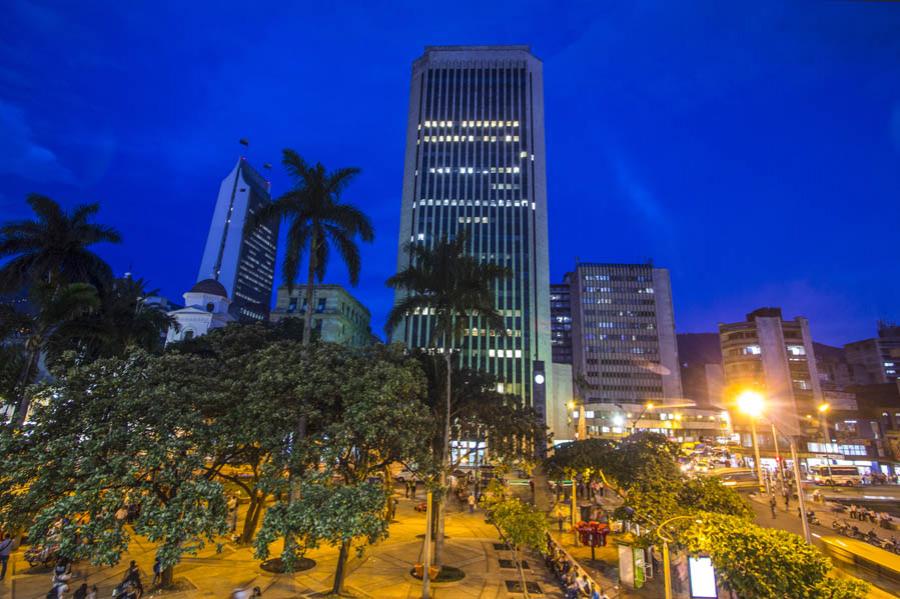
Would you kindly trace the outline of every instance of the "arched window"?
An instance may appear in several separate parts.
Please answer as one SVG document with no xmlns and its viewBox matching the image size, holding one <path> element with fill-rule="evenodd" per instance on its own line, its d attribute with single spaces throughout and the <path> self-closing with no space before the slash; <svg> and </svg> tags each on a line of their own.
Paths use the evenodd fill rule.
<svg viewBox="0 0 900 599">
<path fill-rule="evenodd" d="M 211 303 L 207 303 L 206 307 L 207 311 L 211 313 L 214 312 L 214 303 L 210 302 Z"/>
<path fill-rule="evenodd" d="M 189 329 L 185 331 L 183 338 L 185 340 L 189 340 L 193 338 L 194 336 L 194 331 L 190 329 Z"/>
</svg>

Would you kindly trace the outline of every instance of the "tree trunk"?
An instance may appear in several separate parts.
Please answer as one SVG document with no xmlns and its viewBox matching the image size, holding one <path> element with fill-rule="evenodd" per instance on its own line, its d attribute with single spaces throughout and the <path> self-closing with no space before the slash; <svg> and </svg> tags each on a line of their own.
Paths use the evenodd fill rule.
<svg viewBox="0 0 900 599">
<path fill-rule="evenodd" d="M 346 540 L 341 543 L 337 564 L 332 593 L 339 596 L 344 590 L 344 582 L 346 575 L 346 564 L 349 551 L 350 542 Z"/>
<path fill-rule="evenodd" d="M 265 495 L 260 496 L 259 492 L 254 489 L 250 496 L 250 501 L 244 523 L 243 529 L 239 540 L 239 544 L 246 545 L 251 543 L 255 534 L 258 524 L 260 515 L 262 511 L 262 505 L 265 499 Z"/>
<path fill-rule="evenodd" d="M 306 308 L 304 316 L 304 325 L 302 341 L 303 346 L 309 345 L 312 339 L 312 322 L 315 276 L 318 240 L 314 226 L 310 242 L 309 257 L 306 291 Z M 290 489 L 287 502 L 289 505 L 295 500 L 299 498 L 299 485 L 295 479 L 295 474 L 292 467 L 289 473 L 289 483 Z M 307 423 L 305 414 L 298 421 L 293 444 L 295 448 L 305 436 Z M 284 538 L 284 553 L 293 553 L 294 542 L 289 532 Z"/>
<path fill-rule="evenodd" d="M 438 506 L 437 515 L 437 532 L 435 540 L 434 564 L 441 567 L 444 541 L 444 529 L 446 509 L 446 504 L 448 499 L 447 484 L 447 471 L 451 462 L 450 457 L 450 433 L 452 389 L 451 385 L 452 377 L 452 358 L 449 343 L 445 343 L 446 381 L 446 399 L 443 438 L 443 452 L 439 483 L 441 492 L 441 499 Z"/>
<path fill-rule="evenodd" d="M 304 317 L 304 326 L 302 342 L 303 345 L 308 345 L 312 338 L 312 323 L 315 275 L 316 267 L 318 242 L 316 232 L 314 226 L 310 243 L 308 273 L 306 291 L 306 311 Z"/>
<path fill-rule="evenodd" d="M 523 567 L 519 558 L 519 554 L 514 544 L 508 542 L 509 546 L 512 550 L 513 558 L 520 576 L 520 582 L 522 586 L 522 591 L 525 599 L 529 599 L 530 595 L 529 595 Z"/>
<path fill-rule="evenodd" d="M 174 581 L 174 566 L 169 566 L 162 570 L 161 574 L 160 587 L 164 588 L 168 588 L 172 586 Z"/>
<path fill-rule="evenodd" d="M 445 521 L 446 505 L 448 498 L 445 493 L 437 503 L 435 511 L 435 529 L 434 534 L 435 538 L 434 565 L 439 567 L 442 566 L 442 557 L 444 546 L 444 537 Z M 442 482 L 442 488 L 444 483 Z"/>
<path fill-rule="evenodd" d="M 31 350 L 23 370 L 19 386 L 19 397 L 16 406 L 16 410 L 12 420 L 16 428 L 21 428 L 25 422 L 30 405 L 30 399 L 27 394 L 27 389 L 29 380 L 34 369 L 36 368 L 39 361 L 40 353 L 38 350 Z"/>
</svg>

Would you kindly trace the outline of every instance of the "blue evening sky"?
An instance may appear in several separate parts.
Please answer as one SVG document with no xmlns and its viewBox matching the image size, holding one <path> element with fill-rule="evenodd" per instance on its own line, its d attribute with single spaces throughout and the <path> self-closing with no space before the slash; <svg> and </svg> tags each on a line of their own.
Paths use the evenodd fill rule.
<svg viewBox="0 0 900 599">
<path fill-rule="evenodd" d="M 238 138 L 250 138 L 249 160 L 277 163 L 285 146 L 329 167 L 360 166 L 364 172 L 345 197 L 370 213 L 377 230 L 376 243 L 363 249 L 364 272 L 355 294 L 373 311 L 373 329 L 379 334 L 393 296 L 383 283 L 395 267 L 410 65 L 427 44 L 527 44 L 544 61 L 552 276 L 557 281 L 576 261 L 642 262 L 649 258 L 672 271 L 677 328 L 681 332 L 711 331 L 761 305 L 782 305 L 787 316 L 806 315 L 816 340 L 838 344 L 874 335 L 876 318 L 900 320 L 900 4 L 836 1 L 754 2 L 526 2 L 190 2 L 6 0 L 0 36 L 0 220 L 27 216 L 23 196 L 35 190 L 69 205 L 99 200 L 102 220 L 122 230 L 125 243 L 100 249 L 119 275 L 129 269 L 176 300 L 195 280 L 219 183 L 242 153 Z M 288 182 L 278 166 L 272 174 L 274 193 L 284 192 Z M 336 261 L 329 270 L 328 282 L 346 282 L 346 272 Z"/>
</svg>

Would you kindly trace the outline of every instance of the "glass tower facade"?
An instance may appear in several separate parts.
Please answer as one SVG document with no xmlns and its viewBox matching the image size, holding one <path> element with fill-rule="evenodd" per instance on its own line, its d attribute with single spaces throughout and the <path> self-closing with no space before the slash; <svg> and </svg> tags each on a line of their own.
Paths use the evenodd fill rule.
<svg viewBox="0 0 900 599">
<path fill-rule="evenodd" d="M 278 222 L 266 224 L 245 235 L 244 230 L 245 219 L 270 202 L 270 184 L 242 157 L 233 170 L 222 182 L 197 280 L 212 279 L 218 281 L 224 286 L 232 302 L 231 309 L 240 320 L 246 322 L 268 320 L 272 292 L 277 248 Z"/>
<path fill-rule="evenodd" d="M 516 394 L 543 414 L 550 375 L 550 329 L 542 65 L 526 46 L 429 47 L 413 65 L 408 121 L 398 262 L 398 271 L 408 265 L 407 243 L 433 245 L 437 240 L 467 232 L 469 253 L 483 261 L 507 266 L 514 275 L 494 285 L 495 305 L 506 321 L 507 335 L 501 336 L 473 318 L 462 341 L 461 361 L 464 366 L 491 372 L 502 381 L 503 391 Z M 413 314 L 391 336 L 411 347 L 428 347 L 431 334 L 431 317 L 427 314 Z"/>
</svg>

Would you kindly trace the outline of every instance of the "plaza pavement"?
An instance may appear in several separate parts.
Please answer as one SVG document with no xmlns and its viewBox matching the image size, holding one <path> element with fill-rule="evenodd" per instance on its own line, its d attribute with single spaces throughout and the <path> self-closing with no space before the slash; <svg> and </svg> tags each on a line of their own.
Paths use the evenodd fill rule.
<svg viewBox="0 0 900 599">
<path fill-rule="evenodd" d="M 110 597 L 114 586 L 121 581 L 130 559 L 136 560 L 142 571 L 146 597 L 161 596 L 172 599 L 211 597 L 227 598 L 235 588 L 260 586 L 264 598 L 321 597 L 331 590 L 337 555 L 335 548 L 324 547 L 308 552 L 306 556 L 316 561 L 316 566 L 310 570 L 292 575 L 264 573 L 252 555 L 252 549 L 225 542 L 220 553 L 213 547 L 207 547 L 195 556 L 186 556 L 175 569 L 175 578 L 186 581 L 194 589 L 167 593 L 149 592 L 155 550 L 153 545 L 140 538 L 135 538 L 128 554 L 115 567 L 99 568 L 80 563 L 74 566 L 71 592 L 84 581 L 98 586 L 100 599 Z M 511 559 L 511 552 L 495 549 L 499 541 L 496 529 L 485 523 L 482 511 L 471 514 L 454 504 L 448 513 L 446 524 L 445 563 L 461 568 L 467 573 L 461 582 L 433 585 L 432 597 L 438 598 L 479 598 L 494 599 L 523 597 L 521 593 L 508 592 L 505 582 L 519 580 L 516 569 L 501 569 L 498 559 Z M 420 559 L 422 540 L 416 537 L 424 531 L 424 515 L 414 511 L 413 505 L 421 500 L 421 490 L 418 500 L 406 499 L 400 495 L 396 519 L 391 525 L 389 538 L 367 549 L 362 557 L 352 553 L 346 585 L 347 594 L 361 598 L 408 599 L 421 596 L 421 581 L 413 579 L 409 572 Z M 47 571 L 33 572 L 18 551 L 12 558 L 6 580 L 0 583 L 0 599 L 42 599 L 50 587 L 51 574 Z M 527 580 L 538 583 L 544 593 L 533 597 L 562 598 L 562 593 L 538 556 L 528 556 Z"/>
</svg>

